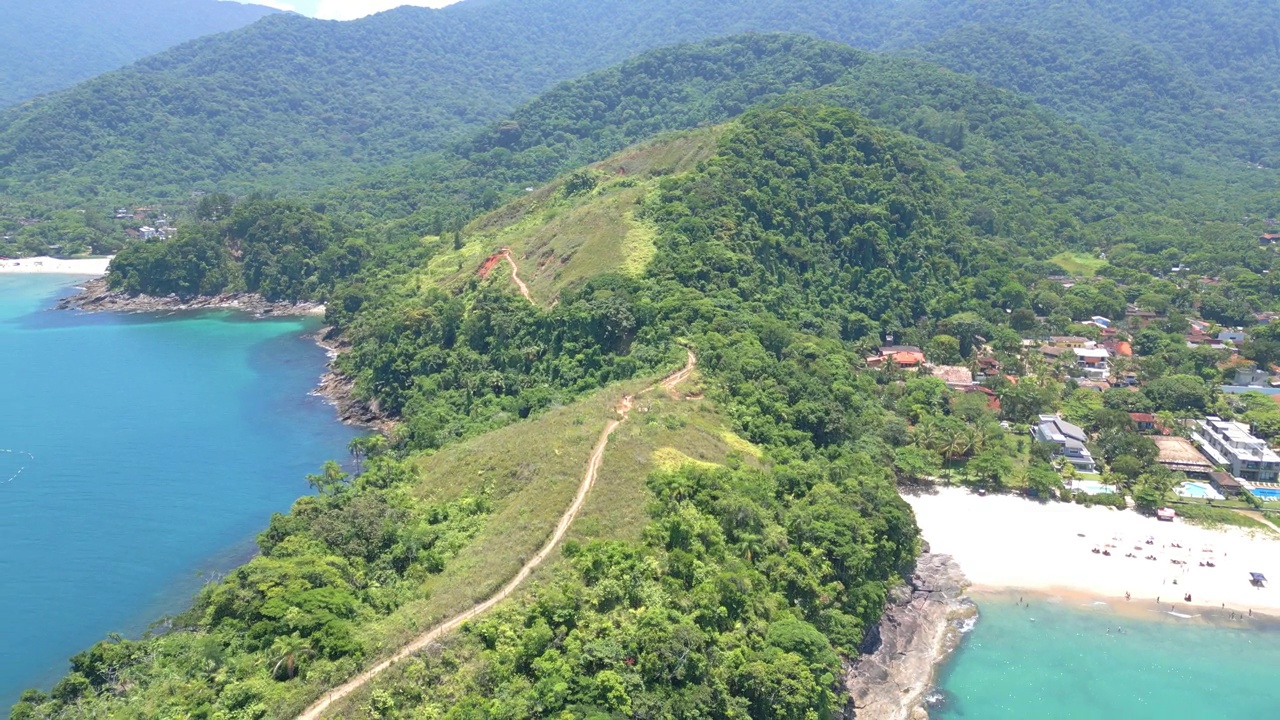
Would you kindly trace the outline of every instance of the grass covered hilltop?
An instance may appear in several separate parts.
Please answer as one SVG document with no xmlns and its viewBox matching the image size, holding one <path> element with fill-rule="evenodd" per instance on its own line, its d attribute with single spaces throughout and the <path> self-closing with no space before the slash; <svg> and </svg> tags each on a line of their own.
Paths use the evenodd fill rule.
<svg viewBox="0 0 1280 720">
<path fill-rule="evenodd" d="M 1021 432 L 1038 414 L 1059 411 L 1092 433 L 1109 480 L 1144 506 L 1163 502 L 1175 478 L 1152 465 L 1154 444 L 1133 426 L 1129 412 L 1159 414 L 1162 422 L 1210 411 L 1280 432 L 1275 403 L 1224 399 L 1214 388 L 1232 369 L 1229 350 L 1186 345 L 1189 319 L 1248 326 L 1276 311 L 1275 252 L 1257 240 L 1278 208 L 1269 171 L 1203 158 L 1172 130 L 1155 141 L 1093 133 L 1100 96 L 1077 94 L 1070 119 L 1027 98 L 915 58 L 874 55 L 798 36 L 753 35 L 661 49 L 557 87 L 471 135 L 371 170 L 353 185 L 299 197 L 210 193 L 192 205 L 172 240 L 128 243 L 113 262 L 107 283 L 123 293 L 192 296 L 244 290 L 282 301 L 324 301 L 351 391 L 390 420 L 391 432 L 353 445 L 362 467 L 353 478 L 331 463 L 310 479 L 316 489 L 258 535 L 259 556 L 202 591 L 189 610 L 139 640 L 111 637 L 72 659 L 70 673 L 48 692 L 28 691 L 11 718 L 289 718 L 505 585 L 553 538 L 599 447 L 603 468 L 560 544 L 509 599 L 322 710 L 327 716 L 390 718 L 828 718 L 849 703 L 840 678 L 921 550 L 915 520 L 894 485 L 948 474 L 970 483 L 1051 497 L 1066 496 L 1055 459 Z M 1082 388 L 1077 367 L 1024 349 L 1024 340 L 1053 335 L 1129 343 L 1134 354 L 1114 367 L 1137 388 Z M 872 361 L 888 337 L 941 365 L 984 373 L 983 389 Z M 1262 328 L 1239 351 L 1266 364 L 1280 356 L 1274 333 Z M 1120 319 L 1133 310 L 1152 322 L 1106 338 L 1093 317 Z M 509 10 L 505 3 L 462 3 L 456 13 Z M 849 14 L 853 4 L 800 14 L 812 20 Z M 996 28 L 1026 3 L 997 3 Z M 696 356 L 694 374 L 661 383 Z M 654 2 L 655 22 L 682 17 Z"/>
</svg>

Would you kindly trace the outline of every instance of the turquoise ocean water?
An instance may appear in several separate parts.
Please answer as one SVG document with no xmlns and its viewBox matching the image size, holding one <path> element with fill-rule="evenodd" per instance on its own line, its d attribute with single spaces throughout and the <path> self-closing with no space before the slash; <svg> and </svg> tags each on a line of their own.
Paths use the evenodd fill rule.
<svg viewBox="0 0 1280 720">
<path fill-rule="evenodd" d="M 252 551 L 252 540 L 274 511 L 286 511 L 295 498 L 309 491 L 304 478 L 328 459 L 344 459 L 346 443 L 356 432 L 338 423 L 331 407 L 309 394 L 324 367 L 325 353 L 304 336 L 315 320 L 254 320 L 228 313 L 151 317 L 47 311 L 53 299 L 67 292 L 74 279 L 62 276 L 0 276 L 0 451 L 0 488 L 0 701 L 7 707 L 24 687 L 52 682 L 67 669 L 66 658 L 112 632 L 137 634 L 162 615 L 181 610 L 206 578 L 246 560 Z"/>
<path fill-rule="evenodd" d="M 1280 629 L 1260 627 L 1244 628 L 1173 619 L 1153 613 L 1149 619 L 1131 607 L 1119 614 L 1106 606 L 1028 598 L 1031 607 L 1017 605 L 1017 598 L 979 597 L 981 619 L 939 677 L 944 696 L 938 717 L 953 720 L 1112 720 L 1254 720 L 1280 717 L 1280 685 L 1274 678 L 1280 663 Z"/>
</svg>

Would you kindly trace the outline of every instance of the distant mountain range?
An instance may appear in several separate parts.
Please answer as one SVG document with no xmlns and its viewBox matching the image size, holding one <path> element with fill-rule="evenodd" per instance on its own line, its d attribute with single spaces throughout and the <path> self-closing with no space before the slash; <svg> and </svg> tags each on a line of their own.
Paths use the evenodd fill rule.
<svg viewBox="0 0 1280 720">
<path fill-rule="evenodd" d="M 107 0 L 5 0 L 0 28 L 0 107 L 24 101 L 41 94 L 65 88 L 76 83 L 195 38 L 239 28 L 277 11 L 267 7 L 220 0 L 129 0 L 120 3 Z"/>
<path fill-rule="evenodd" d="M 406 7 L 345 24 L 281 14 L 236 31 L 191 42 L 47 98 L 0 113 L 0 196 L 57 204 L 181 198 L 193 190 L 305 190 L 343 185 L 375 170 L 411 161 L 475 130 L 557 83 L 660 46 L 741 32 L 781 31 L 805 33 L 866 49 L 909 54 L 1018 92 L 1108 138 L 1181 173 L 1189 163 L 1211 168 L 1233 163 L 1280 166 L 1280 3 L 1275 0 L 1072 0 L 1048 5 L 1030 0 L 576 0 L 469 0 L 441 10 Z"/>
</svg>

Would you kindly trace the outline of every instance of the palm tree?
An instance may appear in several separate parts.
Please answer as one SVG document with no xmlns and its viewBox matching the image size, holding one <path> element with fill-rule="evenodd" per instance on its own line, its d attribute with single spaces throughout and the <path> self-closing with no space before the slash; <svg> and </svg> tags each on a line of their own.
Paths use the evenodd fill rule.
<svg viewBox="0 0 1280 720">
<path fill-rule="evenodd" d="M 917 425 L 914 430 L 914 439 L 917 445 L 925 449 L 935 451 L 940 450 L 940 435 L 936 423 L 927 421 Z"/>
<path fill-rule="evenodd" d="M 969 453 L 973 448 L 972 440 L 967 426 L 957 428 L 950 434 L 947 447 L 947 456 L 952 460 L 963 457 Z"/>
<path fill-rule="evenodd" d="M 273 642 L 269 655 L 268 662 L 272 663 L 271 673 L 274 678 L 282 680 L 288 680 L 296 677 L 299 671 L 301 662 L 304 658 L 314 657 L 315 653 L 308 641 L 295 632 L 291 635 L 279 637 Z"/>
<path fill-rule="evenodd" d="M 982 424 L 978 424 L 970 427 L 968 432 L 970 440 L 971 451 L 975 453 L 980 453 L 988 449 L 995 437 L 990 426 Z"/>
<path fill-rule="evenodd" d="M 1158 425 L 1163 428 L 1165 432 L 1184 437 L 1189 434 L 1186 428 L 1174 413 L 1166 410 L 1157 412 L 1156 417 Z"/>
</svg>

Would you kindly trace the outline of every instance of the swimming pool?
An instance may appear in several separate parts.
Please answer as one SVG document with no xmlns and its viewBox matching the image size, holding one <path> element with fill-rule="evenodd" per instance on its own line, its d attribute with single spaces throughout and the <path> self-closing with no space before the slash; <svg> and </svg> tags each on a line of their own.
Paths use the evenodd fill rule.
<svg viewBox="0 0 1280 720">
<path fill-rule="evenodd" d="M 1260 498 L 1266 500 L 1280 500 L 1280 489 L 1270 488 L 1253 488 L 1251 493 Z"/>
<path fill-rule="evenodd" d="M 1225 498 L 1211 486 L 1205 483 L 1189 482 L 1184 482 L 1175 492 L 1180 496 L 1190 498 L 1221 500 Z"/>
</svg>

